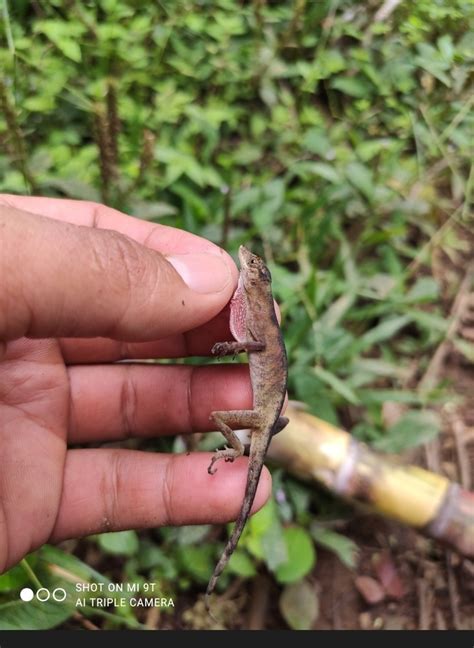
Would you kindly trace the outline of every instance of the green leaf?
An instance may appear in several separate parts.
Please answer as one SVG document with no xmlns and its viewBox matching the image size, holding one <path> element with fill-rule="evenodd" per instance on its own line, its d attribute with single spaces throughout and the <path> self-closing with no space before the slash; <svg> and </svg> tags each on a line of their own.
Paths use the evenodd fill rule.
<svg viewBox="0 0 474 648">
<path fill-rule="evenodd" d="M 419 277 L 408 293 L 404 301 L 407 303 L 411 303 L 435 301 L 439 296 L 439 289 L 438 282 L 432 277 Z"/>
<path fill-rule="evenodd" d="M 176 531 L 176 535 L 179 545 L 187 545 L 196 544 L 203 541 L 209 533 L 210 527 L 209 525 L 187 525 L 179 527 Z"/>
<path fill-rule="evenodd" d="M 81 50 L 79 44 L 76 42 L 67 38 L 57 38 L 55 43 L 57 47 L 61 50 L 66 57 L 76 62 L 80 62 L 82 58 Z"/>
<path fill-rule="evenodd" d="M 347 537 L 314 523 L 311 528 L 311 535 L 317 544 L 335 553 L 344 565 L 351 569 L 355 568 L 357 563 L 359 550 L 356 544 Z"/>
<path fill-rule="evenodd" d="M 331 87 L 344 93 L 352 97 L 361 98 L 367 97 L 370 93 L 370 86 L 368 82 L 361 77 L 339 77 L 331 80 Z"/>
<path fill-rule="evenodd" d="M 233 161 L 237 164 L 245 166 L 254 162 L 260 159 L 262 155 L 262 151 L 260 147 L 246 142 L 243 142 L 233 154 Z"/>
<path fill-rule="evenodd" d="M 307 162 L 301 164 L 304 164 L 304 169 L 312 174 L 320 177 L 333 183 L 338 183 L 341 181 L 341 177 L 339 173 L 335 167 L 329 164 L 320 162 Z"/>
<path fill-rule="evenodd" d="M 102 534 L 97 537 L 97 541 L 100 547 L 107 553 L 114 555 L 133 556 L 138 552 L 139 546 L 139 540 L 136 532 L 132 530 L 115 532 Z"/>
<path fill-rule="evenodd" d="M 420 404 L 421 399 L 417 391 L 381 389 L 359 389 L 358 393 L 362 402 L 367 405 L 374 404 L 382 404 L 388 401 L 409 404 Z"/>
<path fill-rule="evenodd" d="M 34 112 L 47 112 L 53 110 L 55 107 L 55 97 L 51 95 L 47 94 L 38 95 L 29 97 L 24 100 L 22 106 L 25 109 Z"/>
<path fill-rule="evenodd" d="M 45 180 L 43 186 L 61 191 L 66 196 L 77 199 L 98 202 L 100 202 L 100 193 L 96 188 L 89 184 L 73 178 L 58 178 L 48 176 Z"/>
<path fill-rule="evenodd" d="M 285 488 L 288 498 L 291 502 L 293 508 L 294 508 L 296 516 L 306 515 L 310 507 L 311 493 L 307 486 L 292 479 L 285 479 Z"/>
<path fill-rule="evenodd" d="M 19 564 L 12 568 L 8 571 L 0 575 L 0 592 L 4 592 L 8 591 L 17 590 L 23 585 L 29 581 L 29 576 L 25 569 Z"/>
<path fill-rule="evenodd" d="M 178 548 L 178 555 L 181 567 L 195 579 L 198 583 L 207 583 L 212 573 L 214 566 L 214 553 L 215 549 L 213 545 L 207 544 L 203 544 L 199 546 L 187 545 Z"/>
<path fill-rule="evenodd" d="M 140 569 L 149 570 L 155 567 L 160 567 L 172 565 L 169 555 L 158 546 L 149 541 L 140 541 L 140 548 L 138 556 L 139 565 Z"/>
<path fill-rule="evenodd" d="M 41 602 L 35 599 L 30 602 L 23 602 L 20 599 L 0 604 L 0 630 L 45 630 L 57 627 L 71 616 L 75 610 L 72 606 L 50 600 L 46 602 Z"/>
<path fill-rule="evenodd" d="M 259 187 L 251 186 L 238 191 L 234 194 L 232 204 L 233 208 L 233 212 L 236 216 L 246 211 L 256 205 L 261 198 L 261 192 Z"/>
<path fill-rule="evenodd" d="M 157 201 L 153 202 L 139 201 L 134 201 L 134 213 L 136 216 L 146 220 L 160 219 L 166 216 L 171 216 L 177 214 L 177 208 L 169 203 Z"/>
<path fill-rule="evenodd" d="M 372 200 L 374 196 L 374 183 L 372 173 L 368 167 L 357 162 L 351 162 L 346 169 L 346 176 L 348 179 L 367 199 Z"/>
<path fill-rule="evenodd" d="M 312 628 L 318 617 L 319 613 L 319 598 L 317 592 L 314 587 L 306 581 L 302 581 L 285 587 L 279 599 L 279 609 L 288 626 L 294 630 L 308 630 Z"/>
<path fill-rule="evenodd" d="M 411 316 L 405 315 L 402 316 L 390 317 L 379 324 L 362 335 L 359 342 L 362 349 L 366 349 L 371 347 L 374 345 L 391 338 L 412 320 Z"/>
<path fill-rule="evenodd" d="M 47 601 L 39 601 L 35 596 L 32 601 L 26 602 L 17 597 L 12 601 L 0 604 L 0 630 L 21 629 L 26 630 L 55 628 L 72 616 L 77 610 L 76 603 L 78 598 L 84 599 L 85 607 L 79 608 L 86 614 L 95 614 L 94 608 L 89 605 L 89 599 L 97 596 L 97 593 L 89 592 L 78 593 L 76 587 L 78 582 L 84 582 L 88 583 L 93 581 L 107 585 L 110 581 L 74 556 L 66 553 L 55 547 L 45 545 L 35 554 L 27 558 L 30 563 L 34 556 L 36 561 L 37 572 L 41 579 L 41 585 L 52 593 L 58 586 L 66 591 L 66 600 L 59 602 L 54 600 L 51 595 Z M 140 627 L 139 623 L 133 618 L 125 618 L 117 614 L 115 622 L 120 624 L 124 623 L 130 627 Z M 127 593 L 116 593 L 107 589 L 107 596 L 116 597 L 128 596 Z M 37 589 L 32 584 L 32 590 Z"/>
<path fill-rule="evenodd" d="M 344 382 L 333 373 L 321 367 L 314 367 L 313 371 L 317 377 L 329 386 L 344 399 L 353 404 L 356 405 L 360 404 L 360 400 L 348 384 Z"/>
<path fill-rule="evenodd" d="M 351 291 L 341 296 L 331 303 L 324 313 L 319 317 L 317 324 L 318 328 L 323 329 L 327 328 L 330 329 L 334 328 L 340 323 L 355 301 L 355 294 Z"/>
<path fill-rule="evenodd" d="M 396 377 L 402 380 L 407 374 L 407 369 L 401 365 L 381 359 L 371 358 L 365 358 L 356 356 L 351 366 L 351 373 L 355 374 L 360 371 L 371 375 L 373 380 L 374 377 Z"/>
<path fill-rule="evenodd" d="M 85 563 L 75 556 L 58 548 L 51 545 L 43 545 L 38 553 L 41 561 L 58 566 L 76 576 L 78 580 L 93 581 L 108 583 L 109 579 L 105 576 Z"/>
<path fill-rule="evenodd" d="M 310 128 L 305 134 L 303 138 L 303 144 L 309 151 L 318 155 L 325 156 L 329 151 L 331 147 L 331 144 L 326 132 L 320 128 Z"/>
<path fill-rule="evenodd" d="M 254 576 L 257 573 L 254 565 L 251 559 L 247 553 L 242 550 L 237 549 L 232 555 L 230 559 L 228 564 L 229 570 L 238 575 L 239 576 L 246 578 Z"/>
<path fill-rule="evenodd" d="M 275 571 L 276 580 L 280 583 L 292 583 L 299 580 L 309 573 L 314 566 L 316 561 L 316 554 L 310 534 L 304 529 L 300 527 L 289 527 L 284 529 L 283 533 L 288 555 L 287 561 L 279 565 Z"/>
<path fill-rule="evenodd" d="M 438 48 L 442 56 L 449 65 L 452 61 L 455 53 L 455 49 L 452 38 L 451 34 L 446 34 L 438 38 L 437 42 Z"/>
<path fill-rule="evenodd" d="M 414 60 L 417 65 L 424 69 L 448 87 L 451 87 L 451 81 L 445 72 L 449 70 L 450 62 L 446 61 L 437 49 L 428 43 L 420 43 L 416 46 L 421 55 L 415 57 Z M 444 47 L 446 53 L 445 42 L 441 45 Z"/>
<path fill-rule="evenodd" d="M 470 363 L 474 363 L 474 343 L 460 338 L 454 337 L 452 342 L 457 351 L 463 355 Z"/>
<path fill-rule="evenodd" d="M 396 285 L 397 282 L 395 277 L 385 273 L 377 273 L 363 280 L 361 293 L 372 299 L 377 299 L 381 300 L 387 298 L 387 297 Z"/>
<path fill-rule="evenodd" d="M 276 218 L 280 211 L 284 201 L 285 183 L 280 179 L 276 179 L 266 183 L 262 188 L 262 200 L 255 205 L 252 211 L 253 219 L 254 223 L 260 231 L 265 232 L 274 223 Z"/>
<path fill-rule="evenodd" d="M 361 142 L 357 147 L 356 150 L 358 158 L 365 162 L 367 162 L 377 155 L 387 150 L 393 149 L 397 144 L 396 140 L 388 138 L 379 138 Z"/>
<path fill-rule="evenodd" d="M 80 23 L 74 22 L 68 22 L 57 20 L 41 20 L 36 22 L 34 32 L 41 32 L 68 58 L 78 63 L 82 60 L 80 47 L 76 39 L 82 34 L 85 28 Z"/>
<path fill-rule="evenodd" d="M 264 560 L 270 570 L 273 570 L 287 560 L 287 554 L 286 545 L 281 524 L 278 515 L 278 509 L 272 497 L 261 510 L 251 517 L 247 525 L 247 532 L 244 539 L 245 547 L 256 557 Z"/>
<path fill-rule="evenodd" d="M 447 318 L 437 314 L 420 310 L 409 309 L 408 312 L 411 318 L 422 328 L 434 333 L 439 334 L 446 333 L 449 325 L 449 321 Z"/>
<path fill-rule="evenodd" d="M 386 436 L 374 442 L 374 446 L 379 450 L 391 453 L 399 453 L 409 448 L 412 448 L 429 441 L 436 437 L 439 433 L 441 429 L 441 423 L 439 417 L 435 412 L 427 410 L 418 411 L 413 410 L 406 413 L 392 426 L 386 431 Z"/>
<path fill-rule="evenodd" d="M 337 412 L 332 404 L 329 391 L 320 379 L 316 377 L 310 369 L 305 367 L 298 367 L 294 374 L 293 380 L 297 397 L 301 401 L 307 404 L 309 410 L 320 418 L 335 425 L 339 424 Z"/>
</svg>

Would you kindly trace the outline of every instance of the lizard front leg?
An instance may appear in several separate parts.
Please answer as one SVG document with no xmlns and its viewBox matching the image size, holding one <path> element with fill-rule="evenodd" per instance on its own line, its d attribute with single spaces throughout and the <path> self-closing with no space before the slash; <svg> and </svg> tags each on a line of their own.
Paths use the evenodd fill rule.
<svg viewBox="0 0 474 648">
<path fill-rule="evenodd" d="M 253 340 L 248 340 L 243 342 L 233 341 L 229 341 L 216 343 L 212 348 L 211 353 L 217 357 L 221 357 L 227 355 L 236 355 L 243 352 L 254 352 L 263 351 L 265 348 L 265 344 L 261 342 Z"/>
<path fill-rule="evenodd" d="M 220 459 L 231 462 L 244 454 L 245 449 L 243 444 L 230 426 L 232 425 L 238 429 L 253 429 L 258 428 L 261 422 L 260 415 L 253 410 L 232 410 L 228 411 L 216 411 L 211 413 L 210 418 L 225 437 L 231 447 L 216 451 L 208 468 L 208 473 L 213 474 L 217 471 L 213 468 L 214 464 Z"/>
</svg>

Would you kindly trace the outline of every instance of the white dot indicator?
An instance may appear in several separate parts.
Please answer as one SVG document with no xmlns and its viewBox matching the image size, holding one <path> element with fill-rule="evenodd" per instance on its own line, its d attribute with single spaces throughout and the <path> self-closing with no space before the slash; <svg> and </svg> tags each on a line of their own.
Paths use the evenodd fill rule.
<svg viewBox="0 0 474 648">
<path fill-rule="evenodd" d="M 20 597 L 22 601 L 27 602 L 31 601 L 34 597 L 34 593 L 32 589 L 25 587 L 27 588 L 23 588 L 20 592 Z"/>
</svg>

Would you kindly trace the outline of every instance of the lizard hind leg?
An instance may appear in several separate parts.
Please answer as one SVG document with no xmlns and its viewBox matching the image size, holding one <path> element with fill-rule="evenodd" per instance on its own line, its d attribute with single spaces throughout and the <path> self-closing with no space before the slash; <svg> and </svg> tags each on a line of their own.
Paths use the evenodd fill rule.
<svg viewBox="0 0 474 648">
<path fill-rule="evenodd" d="M 208 468 L 208 474 L 213 474 L 217 471 L 213 467 L 216 462 L 221 459 L 232 462 L 237 458 L 244 454 L 245 448 L 243 444 L 230 426 L 243 429 L 259 427 L 260 419 L 259 415 L 253 410 L 231 410 L 229 411 L 216 411 L 211 413 L 210 420 L 214 422 L 219 430 L 224 436 L 231 447 L 216 451 Z"/>
</svg>

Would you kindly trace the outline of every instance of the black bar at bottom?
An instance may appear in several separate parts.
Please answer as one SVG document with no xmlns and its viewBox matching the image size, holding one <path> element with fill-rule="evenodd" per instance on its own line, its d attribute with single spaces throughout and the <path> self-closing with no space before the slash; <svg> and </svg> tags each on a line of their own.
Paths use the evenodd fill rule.
<svg viewBox="0 0 474 648">
<path fill-rule="evenodd" d="M 223 633 L 237 633 L 236 640 L 243 639 L 247 642 L 257 641 L 261 643 L 260 632 L 240 631 L 97 631 L 80 630 L 74 631 L 51 630 L 47 631 L 0 631 L 0 648 L 22 648 L 43 645 L 47 648 L 73 648 L 86 646 L 86 648 L 103 647 L 105 641 L 115 642 L 120 645 L 133 646 L 133 648 L 147 647 L 160 648 L 167 644 L 176 648 L 176 632 L 180 634 L 179 641 L 185 641 L 185 634 L 188 634 L 190 643 L 202 640 L 207 647 L 213 644 L 222 648 Z M 391 646 L 398 648 L 405 642 L 422 641 L 424 645 L 433 648 L 449 645 L 450 648 L 474 648 L 474 631 L 319 631 L 304 631 L 300 632 L 281 630 L 279 631 L 264 631 L 270 641 L 285 641 L 285 634 L 293 633 L 292 641 L 316 648 L 348 648 L 354 645 L 359 645 L 365 648 L 376 647 L 391 648 Z"/>
</svg>

